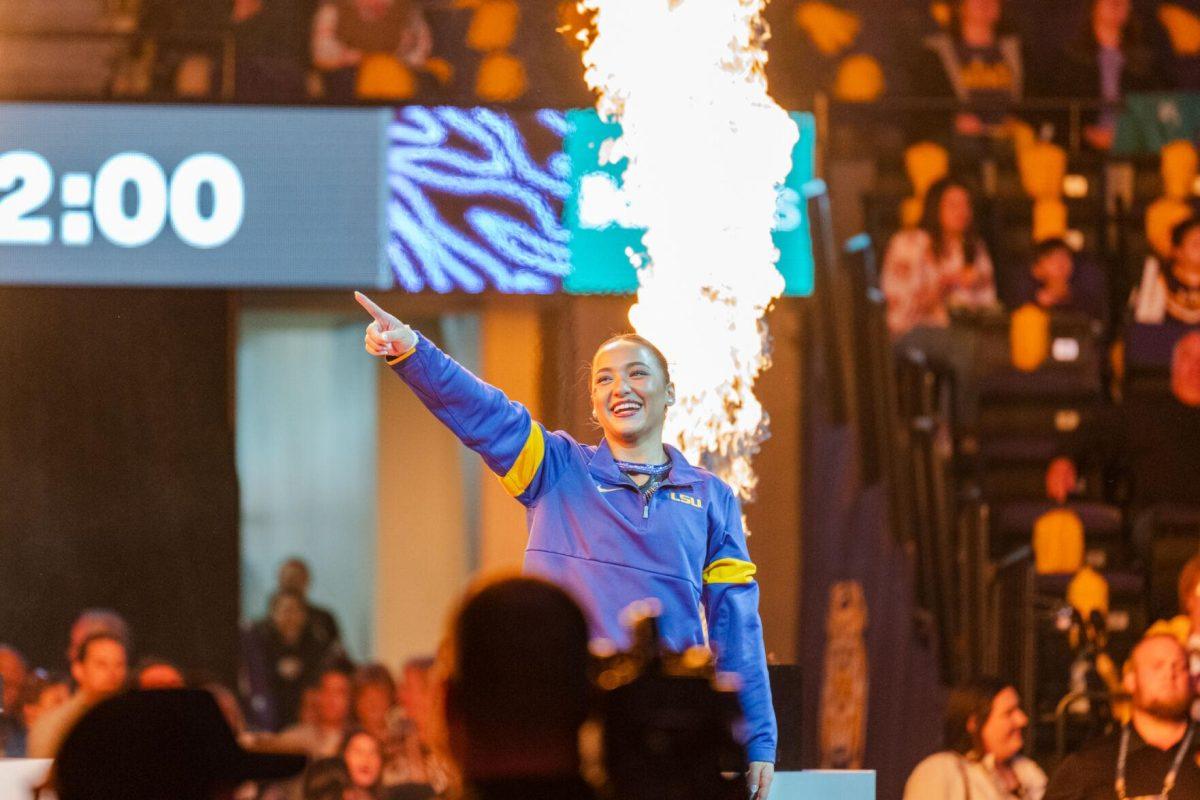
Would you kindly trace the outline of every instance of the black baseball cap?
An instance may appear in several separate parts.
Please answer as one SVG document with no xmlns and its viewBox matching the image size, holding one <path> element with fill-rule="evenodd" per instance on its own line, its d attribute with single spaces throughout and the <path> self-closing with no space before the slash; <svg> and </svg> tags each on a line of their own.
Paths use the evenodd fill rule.
<svg viewBox="0 0 1200 800">
<path fill-rule="evenodd" d="M 65 739 L 53 766 L 54 783 L 60 800 L 186 800 L 211 797 L 216 790 L 250 781 L 279 780 L 297 775 L 308 762 L 303 755 L 253 752 L 240 747 L 213 696 L 208 691 L 188 689 L 130 691 L 100 702 L 77 723 Z"/>
</svg>

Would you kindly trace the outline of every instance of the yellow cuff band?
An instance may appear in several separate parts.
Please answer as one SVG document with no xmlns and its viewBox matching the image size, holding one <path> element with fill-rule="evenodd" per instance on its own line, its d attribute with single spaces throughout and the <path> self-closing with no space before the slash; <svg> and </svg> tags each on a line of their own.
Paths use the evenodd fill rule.
<svg viewBox="0 0 1200 800">
<path fill-rule="evenodd" d="M 386 360 L 386 362 L 389 366 L 393 366 L 402 362 L 411 356 L 416 350 L 418 346 L 414 344 L 413 346 L 403 353 L 398 356 Z"/>
</svg>

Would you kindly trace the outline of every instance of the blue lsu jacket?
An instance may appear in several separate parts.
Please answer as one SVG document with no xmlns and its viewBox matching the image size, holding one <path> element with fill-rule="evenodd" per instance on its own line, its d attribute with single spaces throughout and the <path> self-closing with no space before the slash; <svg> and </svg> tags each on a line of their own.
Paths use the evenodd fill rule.
<svg viewBox="0 0 1200 800">
<path fill-rule="evenodd" d="M 548 432 L 520 405 L 469 372 L 422 336 L 412 350 L 388 362 L 428 409 L 468 447 L 478 453 L 512 496 L 526 507 L 529 533 L 524 569 L 563 586 L 581 602 L 594 634 L 624 649 L 630 642 L 620 614 L 631 602 L 653 597 L 661 603 L 660 628 L 664 643 L 673 650 L 708 644 L 715 654 L 718 670 L 737 674 L 747 730 L 746 743 L 749 760 L 774 762 L 777 735 L 758 609 L 759 593 L 742 528 L 740 506 L 730 487 L 708 471 L 690 465 L 679 451 L 667 445 L 673 467 L 658 490 L 645 502 L 635 484 L 617 469 L 608 445 L 584 446 L 564 432 Z M 708 630 L 707 644 L 699 610 L 703 604 Z"/>
</svg>

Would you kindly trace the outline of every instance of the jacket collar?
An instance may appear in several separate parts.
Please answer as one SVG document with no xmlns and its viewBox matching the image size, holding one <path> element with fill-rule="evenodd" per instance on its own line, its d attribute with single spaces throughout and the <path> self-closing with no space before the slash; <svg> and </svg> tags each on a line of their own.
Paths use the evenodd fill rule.
<svg viewBox="0 0 1200 800">
<path fill-rule="evenodd" d="M 617 467 L 609 445 L 606 439 L 603 438 L 589 462 L 589 473 L 597 479 L 612 484 L 626 483 L 629 479 Z M 698 469 L 689 463 L 678 449 L 668 444 L 663 444 L 671 462 L 671 469 L 661 485 L 683 487 L 700 483 L 703 477 Z"/>
</svg>

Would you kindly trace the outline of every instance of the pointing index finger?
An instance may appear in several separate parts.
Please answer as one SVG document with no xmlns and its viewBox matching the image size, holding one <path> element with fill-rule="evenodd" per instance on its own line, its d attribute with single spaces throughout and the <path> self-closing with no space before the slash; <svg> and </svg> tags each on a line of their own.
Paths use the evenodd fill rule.
<svg viewBox="0 0 1200 800">
<path fill-rule="evenodd" d="M 389 316 L 385 311 L 363 293 L 356 291 L 354 294 L 356 301 L 379 323 L 381 330 L 386 330 L 391 327 Z"/>
</svg>

